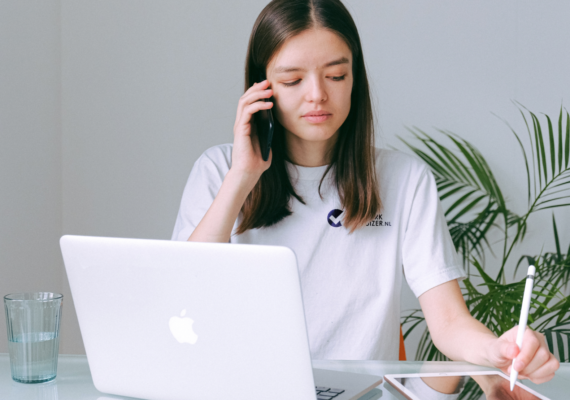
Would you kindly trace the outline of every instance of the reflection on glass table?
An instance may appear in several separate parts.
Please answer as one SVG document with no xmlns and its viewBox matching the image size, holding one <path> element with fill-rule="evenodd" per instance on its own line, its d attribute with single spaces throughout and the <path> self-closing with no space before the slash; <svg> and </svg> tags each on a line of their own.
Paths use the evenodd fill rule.
<svg viewBox="0 0 570 400">
<path fill-rule="evenodd" d="M 509 385 L 509 378 L 504 374 L 489 371 L 470 374 L 451 376 L 396 376 L 386 378 L 398 392 L 407 397 L 411 395 L 415 398 L 423 400 L 543 400 L 548 398 L 519 383 L 511 393 Z"/>
<path fill-rule="evenodd" d="M 0 353 L 0 400 L 128 400 L 127 397 L 106 394 L 99 391 L 94 387 L 86 356 L 81 355 L 60 355 L 56 379 L 49 383 L 29 385 L 14 382 L 11 377 L 10 366 L 8 354 Z M 384 376 L 388 374 L 414 374 L 464 373 L 478 371 L 491 371 L 492 369 L 461 362 L 421 362 L 377 361 L 373 360 L 357 361 L 313 360 L 313 367 L 316 368 Z M 570 391 L 570 363 L 561 365 L 554 378 L 550 381 L 540 385 L 533 384 L 527 380 L 521 381 L 527 386 L 541 394 L 553 400 L 566 400 Z M 403 400 L 402 396 L 393 394 L 390 390 L 391 386 L 385 382 L 378 388 L 377 395 L 381 395 L 380 400 Z M 230 395 L 222 398 L 231 398 Z M 377 400 L 373 398 L 367 400 Z"/>
</svg>

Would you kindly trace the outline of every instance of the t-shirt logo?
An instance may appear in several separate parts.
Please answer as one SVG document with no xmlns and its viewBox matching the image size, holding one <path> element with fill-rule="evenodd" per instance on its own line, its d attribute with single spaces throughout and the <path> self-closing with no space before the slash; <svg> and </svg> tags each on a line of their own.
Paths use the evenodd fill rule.
<svg viewBox="0 0 570 400">
<path fill-rule="evenodd" d="M 341 221 L 341 217 L 340 217 L 343 212 L 342 210 L 337 209 L 333 209 L 333 210 L 329 212 L 327 217 L 327 221 L 331 226 L 336 228 L 341 226 L 342 225 Z"/>
<path fill-rule="evenodd" d="M 382 214 L 378 214 L 375 218 L 366 225 L 367 227 L 370 226 L 374 226 L 379 227 L 386 226 L 391 227 L 391 222 L 383 220 Z"/>
</svg>

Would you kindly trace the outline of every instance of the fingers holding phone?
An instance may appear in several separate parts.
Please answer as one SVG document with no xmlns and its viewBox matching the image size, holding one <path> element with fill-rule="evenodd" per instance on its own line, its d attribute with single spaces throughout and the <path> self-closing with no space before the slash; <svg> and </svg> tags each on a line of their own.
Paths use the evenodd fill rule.
<svg viewBox="0 0 570 400">
<path fill-rule="evenodd" d="M 264 161 L 268 160 L 271 149 L 271 145 L 274 131 L 274 124 L 273 115 L 271 109 L 262 109 L 253 115 L 255 126 L 255 131 L 258 138 L 262 157 Z M 266 77 L 264 73 L 260 73 L 259 80 L 262 82 L 267 82 Z M 265 98 L 265 102 L 274 102 L 273 96 L 269 100 Z"/>
<path fill-rule="evenodd" d="M 258 137 L 264 132 L 259 132 L 261 127 L 256 116 L 260 111 L 268 113 L 273 106 L 273 102 L 269 100 L 274 93 L 269 87 L 269 82 L 265 80 L 251 86 L 241 97 L 238 103 L 237 113 L 234 128 L 234 143 L 232 155 L 232 169 L 242 171 L 248 173 L 257 173 L 260 175 L 270 166 L 271 160 L 270 152 L 268 150 L 269 146 L 265 145 L 265 157 L 262 156 L 262 147 L 259 142 Z M 269 122 L 273 124 L 272 114 L 267 117 L 262 119 L 270 120 L 264 125 L 269 126 Z"/>
</svg>

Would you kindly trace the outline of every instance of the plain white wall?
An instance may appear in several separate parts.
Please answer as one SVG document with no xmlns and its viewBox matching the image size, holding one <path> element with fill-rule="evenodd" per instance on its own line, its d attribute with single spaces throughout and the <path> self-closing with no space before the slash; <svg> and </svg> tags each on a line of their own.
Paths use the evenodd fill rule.
<svg viewBox="0 0 570 400">
<path fill-rule="evenodd" d="M 61 231 L 61 134 L 59 1 L 0 1 L 0 295 L 24 291 L 61 291 L 62 279 L 61 258 L 57 244 Z M 3 311 L 0 320 L 0 352 L 7 352 L 7 335 Z"/>
<path fill-rule="evenodd" d="M 30 32 L 22 25 L 2 25 L 1 43 L 17 48 L 28 45 L 40 85 L 27 87 L 26 74 L 10 56 L 4 59 L 18 83 L 8 95 L 3 90 L 1 114 L 10 113 L 9 146 L 16 148 L 2 164 L 23 164 L 18 173 L 2 168 L 2 183 L 7 180 L 10 196 L 1 195 L 0 213 L 12 223 L 11 228 L 1 227 L 2 257 L 0 287 L 5 291 L 21 290 L 18 274 L 10 264 L 28 265 L 26 257 L 8 243 L 18 243 L 39 233 L 23 221 L 36 220 L 31 211 L 50 215 L 42 221 L 42 236 L 35 241 L 44 244 L 32 257 L 61 263 L 56 239 L 60 233 L 169 239 L 184 185 L 194 161 L 208 146 L 231 141 L 237 101 L 243 92 L 244 59 L 252 23 L 267 1 L 239 1 L 61 0 L 61 20 L 57 14 L 58 2 L 48 3 L 51 11 L 34 19 L 35 7 L 22 5 L 24 22 L 33 27 L 32 33 L 45 28 L 54 36 L 50 47 L 42 46 L 48 34 L 27 39 L 16 32 Z M 524 125 L 511 101 L 516 99 L 534 111 L 555 114 L 570 92 L 568 76 L 570 33 L 570 4 L 564 1 L 492 1 L 466 2 L 446 1 L 346 0 L 359 29 L 376 105 L 379 145 L 402 147 L 395 135 L 409 136 L 404 127 L 414 125 L 434 133 L 433 127 L 453 130 L 477 146 L 486 157 L 517 212 L 524 210 L 526 191 L 522 160 L 511 133 L 493 112 L 508 120 L 519 131 Z M 552 248 L 550 212 L 532 218 L 527 241 L 517 254 L 539 252 L 543 242 Z M 36 99 L 38 111 L 50 121 L 35 122 L 44 129 L 34 131 L 33 143 L 49 140 L 34 153 L 18 146 L 18 133 L 34 122 L 13 115 L 27 115 L 33 109 L 23 103 Z M 70 301 L 66 302 L 63 321 L 62 352 L 79 353 L 84 351 Z M 570 215 L 567 210 L 558 213 L 562 243 L 570 242 L 570 228 L 564 223 Z M 407 288 L 403 295 L 403 308 L 417 307 L 417 301 Z M 39 196 L 32 186 L 36 180 L 46 184 Z M 70 300 L 66 279 L 62 272 L 64 294 Z M 22 104 L 9 103 L 18 91 Z M 406 345 L 409 355 L 415 351 L 413 340 Z M 36 91 L 42 91 L 46 101 L 39 102 Z M 39 164 L 38 155 L 52 157 Z M 57 80 L 61 62 L 61 87 Z M 61 89 L 61 121 L 58 101 Z M 61 42 L 56 41 L 61 27 Z M 38 164 L 23 161 L 28 157 Z M 15 211 L 6 211 L 12 203 Z"/>
</svg>

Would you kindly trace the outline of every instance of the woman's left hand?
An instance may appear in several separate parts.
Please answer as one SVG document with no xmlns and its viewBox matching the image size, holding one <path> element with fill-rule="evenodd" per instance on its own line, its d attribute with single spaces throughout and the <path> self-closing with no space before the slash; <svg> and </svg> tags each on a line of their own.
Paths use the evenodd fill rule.
<svg viewBox="0 0 570 400">
<path fill-rule="evenodd" d="M 544 335 L 527 328 L 525 329 L 521 351 L 516 344 L 516 337 L 519 326 L 515 326 L 500 337 L 488 348 L 488 359 L 494 367 L 499 368 L 509 376 L 511 371 L 512 360 L 516 357 L 514 366 L 515 370 L 519 372 L 519 379 L 529 379 L 534 383 L 538 384 L 548 381 L 554 377 L 554 373 L 559 367 L 559 362 L 549 350 Z"/>
</svg>

